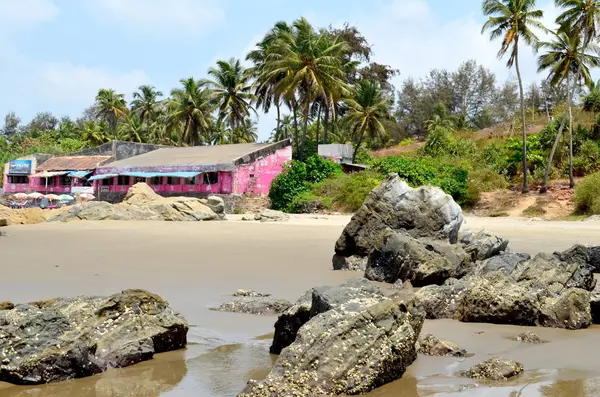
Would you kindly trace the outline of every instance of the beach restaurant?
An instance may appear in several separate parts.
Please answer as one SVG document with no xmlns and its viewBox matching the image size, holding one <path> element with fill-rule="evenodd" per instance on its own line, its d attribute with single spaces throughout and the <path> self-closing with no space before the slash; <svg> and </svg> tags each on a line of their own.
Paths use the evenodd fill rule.
<svg viewBox="0 0 600 397">
<path fill-rule="evenodd" d="M 283 169 L 283 164 L 292 158 L 291 140 L 287 139 L 276 143 L 256 143 L 187 147 L 165 147 L 143 154 L 105 164 L 97 167 L 94 175 L 87 179 L 93 184 L 95 193 L 101 198 L 109 193 L 126 193 L 130 186 L 139 182 L 146 182 L 157 194 L 188 193 L 239 194 L 249 193 L 263 195 L 268 194 L 271 182 Z"/>
<path fill-rule="evenodd" d="M 66 194 L 67 193 L 93 193 L 93 188 L 88 179 L 95 171 L 97 167 L 109 161 L 112 156 L 74 156 L 52 157 L 43 161 L 33 156 L 29 158 L 10 160 L 5 168 L 4 179 L 4 189 L 6 193 L 36 192 Z"/>
</svg>

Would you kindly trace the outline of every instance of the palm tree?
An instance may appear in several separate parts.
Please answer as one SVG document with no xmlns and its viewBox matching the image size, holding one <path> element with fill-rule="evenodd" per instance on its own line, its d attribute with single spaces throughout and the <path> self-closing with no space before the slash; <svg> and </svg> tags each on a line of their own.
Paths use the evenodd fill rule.
<svg viewBox="0 0 600 397">
<path fill-rule="evenodd" d="M 329 98 L 331 92 L 346 91 L 345 75 L 342 63 L 343 56 L 348 50 L 348 45 L 336 37 L 323 33 L 318 33 L 306 19 L 302 18 L 293 23 L 291 31 L 282 33 L 280 38 L 274 41 L 263 72 L 259 78 L 264 81 L 272 81 L 283 76 L 274 86 L 274 91 L 289 101 L 295 101 L 297 96 L 301 102 L 303 123 L 303 134 L 298 150 L 300 160 L 302 160 L 308 125 L 311 103 L 317 98 Z"/>
<path fill-rule="evenodd" d="M 349 108 L 346 120 L 352 129 L 353 142 L 355 143 L 353 157 L 354 162 L 359 149 L 365 137 L 372 139 L 382 139 L 386 131 L 381 121 L 389 117 L 390 100 L 384 97 L 381 89 L 377 83 L 366 81 L 361 81 L 354 94 L 353 98 L 346 98 L 345 101 Z"/>
<path fill-rule="evenodd" d="M 560 31 L 570 35 L 582 36 L 581 50 L 579 55 L 580 59 L 573 79 L 574 83 L 567 98 L 567 107 L 564 114 L 554 143 L 549 157 L 540 193 L 547 193 L 547 181 L 552 162 L 560 137 L 565 126 L 568 113 L 572 105 L 572 101 L 581 78 L 582 68 L 585 63 L 584 59 L 589 45 L 597 36 L 598 23 L 600 22 L 600 0 L 555 0 L 555 5 L 566 10 L 556 19 L 560 26 Z M 570 186 L 574 187 L 574 180 L 571 180 Z"/>
<path fill-rule="evenodd" d="M 266 113 L 270 110 L 271 104 L 275 105 L 277 113 L 277 119 L 276 134 L 279 134 L 281 122 L 281 107 L 282 101 L 280 93 L 275 91 L 275 86 L 286 74 L 274 75 L 267 74 L 268 61 L 269 55 L 272 51 L 274 41 L 281 40 L 284 32 L 291 33 L 291 27 L 285 22 L 279 21 L 275 25 L 256 46 L 254 50 L 250 51 L 246 59 L 253 62 L 254 66 L 248 69 L 248 73 L 253 76 L 255 80 L 253 85 L 255 90 L 254 92 L 256 105 L 261 108 Z"/>
<path fill-rule="evenodd" d="M 115 131 L 118 122 L 127 112 L 126 102 L 124 98 L 124 94 L 118 94 L 112 89 L 100 89 L 96 97 L 96 102 L 95 106 L 96 110 L 96 117 L 105 120 L 113 131 Z"/>
<path fill-rule="evenodd" d="M 594 119 L 596 118 L 596 114 L 600 112 L 600 80 L 594 82 L 592 81 L 589 85 L 589 91 L 585 96 L 583 100 L 583 110 L 587 112 L 592 112 L 594 115 Z"/>
<path fill-rule="evenodd" d="M 137 115 L 138 115 L 143 124 L 145 122 L 147 127 L 147 131 L 149 134 L 150 122 L 156 118 L 161 109 L 161 104 L 159 98 L 164 95 L 162 92 L 157 90 L 154 86 L 147 85 L 143 85 L 137 89 L 139 90 L 133 93 L 133 99 L 131 103 L 131 111 Z"/>
<path fill-rule="evenodd" d="M 181 137 L 180 143 L 190 145 L 198 145 L 207 143 L 213 120 L 212 114 L 216 107 L 212 98 L 212 94 L 202 83 L 191 78 L 179 80 L 183 87 L 172 90 L 171 97 L 167 103 L 168 116 L 167 119 L 167 126 L 170 131 L 177 131 Z"/>
<path fill-rule="evenodd" d="M 219 120 L 227 121 L 231 129 L 246 128 L 246 120 L 250 115 L 250 110 L 254 111 L 251 102 L 255 99 L 255 95 L 251 91 L 250 76 L 241 65 L 238 59 L 232 58 L 228 61 L 217 61 L 217 67 L 209 69 L 208 74 L 214 79 L 205 81 L 205 82 L 211 89 L 215 99 L 219 105 L 218 115 Z"/>
<path fill-rule="evenodd" d="M 112 139 L 108 131 L 108 127 L 105 121 L 101 120 L 100 122 L 90 121 L 85 122 L 81 127 L 81 132 L 80 130 L 82 140 L 90 143 L 90 145 L 95 146 L 108 142 Z"/>
<path fill-rule="evenodd" d="M 579 81 L 575 80 L 577 75 L 587 85 L 591 85 L 592 81 L 590 71 L 590 67 L 597 67 L 600 63 L 600 57 L 583 51 L 581 34 L 570 34 L 564 31 L 560 31 L 554 34 L 554 41 L 540 43 L 540 47 L 549 49 L 547 52 L 538 59 L 538 72 L 545 71 L 550 71 L 547 79 L 553 88 L 562 82 L 566 82 L 568 96 L 567 103 L 569 118 L 569 174 L 571 186 L 574 186 L 573 165 L 572 113 L 571 109 L 572 101 L 570 97 L 571 91 L 571 84 L 578 85 Z M 598 53 L 598 47 L 594 44 L 588 44 L 586 50 L 591 50 L 595 53 Z M 555 150 L 561 137 L 558 133 L 552 150 Z M 554 152 L 551 150 L 550 161 L 554 158 Z M 579 62 L 583 62 L 582 66 Z"/>
<path fill-rule="evenodd" d="M 277 142 L 282 140 L 287 139 L 292 137 L 294 132 L 293 127 L 293 121 L 291 115 L 284 115 L 279 126 L 274 129 L 271 135 L 270 140 L 272 142 Z"/>
<path fill-rule="evenodd" d="M 522 193 L 530 192 L 527 179 L 526 138 L 525 104 L 523 86 L 519 65 L 519 44 L 521 40 L 535 50 L 539 41 L 532 28 L 546 29 L 539 21 L 543 16 L 543 11 L 534 9 L 536 0 L 484 0 L 482 6 L 483 14 L 490 17 L 482 28 L 482 33 L 489 30 L 491 41 L 502 36 L 502 44 L 497 57 L 502 58 L 509 51 L 509 57 L 507 63 L 507 68 L 515 67 L 518 79 L 520 96 L 522 134 L 523 168 L 523 182 Z"/>
<path fill-rule="evenodd" d="M 117 136 L 119 140 L 135 142 L 142 143 L 147 142 L 147 136 L 144 136 L 144 124 L 140 116 L 133 114 L 128 114 L 118 126 L 117 132 Z"/>
</svg>

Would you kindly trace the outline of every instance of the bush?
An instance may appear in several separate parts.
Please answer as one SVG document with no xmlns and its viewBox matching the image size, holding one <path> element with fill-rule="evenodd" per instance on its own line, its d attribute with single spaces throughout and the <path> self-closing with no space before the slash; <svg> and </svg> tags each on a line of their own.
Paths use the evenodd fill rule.
<svg viewBox="0 0 600 397">
<path fill-rule="evenodd" d="M 405 157 L 393 156 L 373 160 L 372 169 L 377 172 L 384 174 L 396 173 L 410 185 L 413 186 L 419 186 L 430 183 L 436 176 L 436 172 L 435 168 L 425 165 L 422 161 Z"/>
<path fill-rule="evenodd" d="M 351 174 L 341 174 L 333 178 L 327 179 L 312 188 L 312 193 L 320 198 L 320 201 L 325 208 L 330 208 L 335 209 L 341 212 L 354 212 L 360 208 L 370 191 L 380 184 L 382 180 L 382 175 L 372 171 L 369 170 Z"/>
<path fill-rule="evenodd" d="M 306 181 L 312 183 L 316 183 L 320 182 L 325 179 L 337 174 L 341 174 L 342 170 L 341 166 L 330 159 L 324 159 L 318 155 L 314 155 L 306 160 Z"/>
<path fill-rule="evenodd" d="M 585 177 L 575 188 L 575 199 L 576 209 L 579 213 L 586 214 L 600 214 L 600 173 L 595 173 Z"/>
<path fill-rule="evenodd" d="M 438 127 L 429 134 L 422 148 L 421 149 L 421 153 L 428 156 L 435 157 L 440 157 L 446 155 L 450 152 L 454 139 L 451 132 L 447 129 L 442 127 Z"/>
<path fill-rule="evenodd" d="M 323 210 L 330 210 L 332 207 L 332 200 L 327 197 L 319 197 L 315 195 L 312 191 L 305 191 L 294 198 L 288 207 L 289 211 L 293 213 L 314 213 Z"/>
<path fill-rule="evenodd" d="M 505 175 L 509 174 L 508 152 L 507 147 L 496 142 L 491 142 L 483 147 L 481 150 L 477 160 L 479 164 L 493 171 L 498 174 Z"/>
<path fill-rule="evenodd" d="M 308 190 L 309 190 L 310 186 L 306 181 L 307 173 L 306 165 L 304 163 L 293 160 L 284 166 L 284 171 L 274 179 L 271 184 L 269 195 L 271 202 L 271 207 L 277 210 L 288 211 L 288 207 L 295 197 Z"/>
<path fill-rule="evenodd" d="M 573 159 L 573 164 L 574 176 L 582 176 L 599 170 L 598 163 L 600 159 L 600 149 L 597 143 L 591 140 L 586 140 L 580 145 L 578 154 Z"/>
<path fill-rule="evenodd" d="M 411 137 L 408 137 L 403 139 L 395 146 L 400 147 L 411 145 L 417 142 L 417 140 Z"/>
</svg>

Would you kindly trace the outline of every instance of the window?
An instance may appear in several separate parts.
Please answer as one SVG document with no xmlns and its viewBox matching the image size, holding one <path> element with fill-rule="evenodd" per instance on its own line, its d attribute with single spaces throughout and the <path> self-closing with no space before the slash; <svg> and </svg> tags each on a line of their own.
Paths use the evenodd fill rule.
<svg viewBox="0 0 600 397">
<path fill-rule="evenodd" d="M 28 184 L 28 177 L 26 176 L 9 175 L 8 178 L 9 183 L 12 184 Z"/>
<path fill-rule="evenodd" d="M 197 175 L 196 177 L 190 178 L 184 178 L 184 184 L 189 185 L 195 185 L 199 183 L 199 179 Z"/>
<path fill-rule="evenodd" d="M 81 178 L 81 185 L 87 187 L 91 187 L 92 185 L 92 184 L 87 178 L 83 178 L 82 180 Z"/>
<path fill-rule="evenodd" d="M 109 178 L 102 179 L 102 185 L 105 186 L 112 186 L 115 178 L 111 177 Z"/>
<path fill-rule="evenodd" d="M 59 185 L 62 186 L 71 186 L 71 180 L 69 176 L 67 175 L 60 175 L 59 178 Z"/>
<path fill-rule="evenodd" d="M 125 176 L 121 175 L 119 176 L 118 177 L 118 185 L 121 186 L 128 186 L 130 182 L 130 178 L 129 176 Z"/>
<path fill-rule="evenodd" d="M 50 177 L 48 178 L 42 178 L 41 180 L 43 185 L 46 186 L 54 186 L 54 177 Z"/>
<path fill-rule="evenodd" d="M 180 178 L 176 177 L 167 177 L 167 184 L 170 185 L 179 185 L 180 183 Z"/>
<path fill-rule="evenodd" d="M 218 173 L 214 172 L 210 172 L 208 173 L 204 173 L 203 176 L 203 184 L 208 184 L 210 185 L 219 183 L 218 182 Z"/>
<path fill-rule="evenodd" d="M 162 183 L 162 177 L 154 177 L 150 179 L 150 184 L 153 185 L 161 185 Z"/>
</svg>

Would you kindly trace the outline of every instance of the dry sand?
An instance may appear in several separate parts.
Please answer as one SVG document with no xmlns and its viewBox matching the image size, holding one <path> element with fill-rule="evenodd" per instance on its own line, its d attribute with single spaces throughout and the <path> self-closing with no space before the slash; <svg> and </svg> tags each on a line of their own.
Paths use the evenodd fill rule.
<svg viewBox="0 0 600 397">
<path fill-rule="evenodd" d="M 273 329 L 274 318 L 215 312 L 208 309 L 229 298 L 229 294 L 240 288 L 251 288 L 292 300 L 313 286 L 339 283 L 358 274 L 330 270 L 334 242 L 350 218 L 341 216 L 295 216 L 285 223 L 242 222 L 241 217 L 231 216 L 228 222 L 182 223 L 154 222 L 94 222 L 50 223 L 2 228 L 9 236 L 0 238 L 1 259 L 0 300 L 24 302 L 62 295 L 109 294 L 127 288 L 144 288 L 160 294 L 181 311 L 191 324 L 188 349 L 161 355 L 151 362 L 85 379 L 44 386 L 27 388 L 0 384 L 0 397 L 92 396 L 96 397 L 201 396 L 234 396 L 249 378 L 261 377 L 268 371 L 273 359 L 268 355 L 269 334 Z M 466 359 L 420 357 L 401 380 L 374 392 L 373 396 L 403 396 L 454 395 L 463 389 L 461 396 L 485 395 L 490 396 L 600 396 L 599 328 L 573 332 L 548 329 L 534 330 L 552 343 L 534 346 L 521 344 L 507 339 L 524 330 L 516 327 L 458 323 L 451 321 L 426 322 L 425 330 L 457 343 L 474 355 Z M 484 227 L 510 238 L 512 249 L 533 253 L 567 248 L 577 242 L 600 243 L 600 222 L 533 222 L 522 220 L 468 218 L 470 228 Z M 488 385 L 457 377 L 455 372 L 489 356 L 500 355 L 522 361 L 528 372 L 512 383 Z"/>
</svg>

